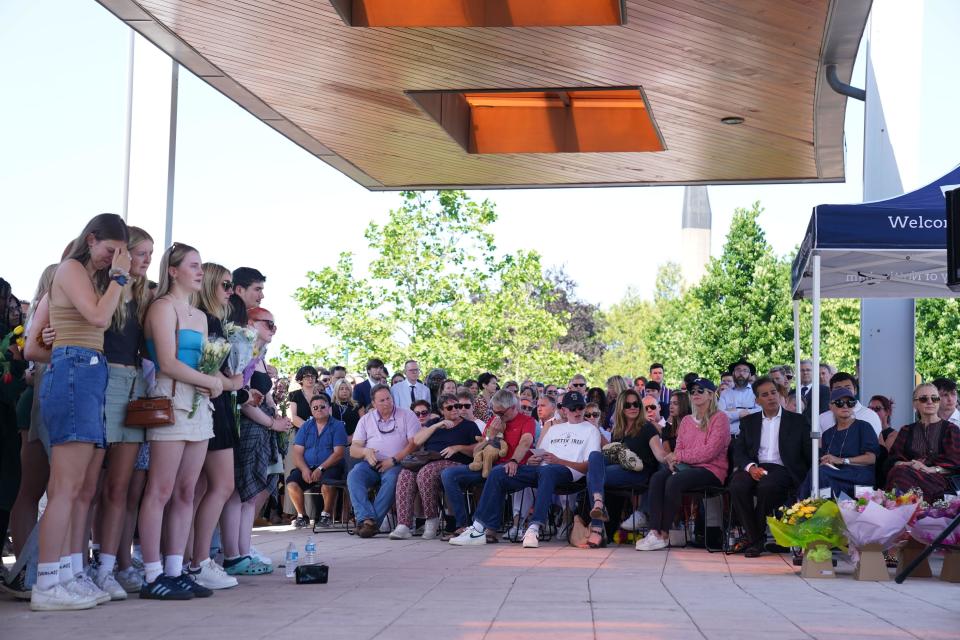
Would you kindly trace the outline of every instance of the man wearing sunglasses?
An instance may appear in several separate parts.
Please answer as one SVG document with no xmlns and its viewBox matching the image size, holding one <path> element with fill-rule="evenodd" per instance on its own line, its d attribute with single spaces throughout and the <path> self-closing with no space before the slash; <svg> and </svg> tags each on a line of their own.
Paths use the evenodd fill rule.
<svg viewBox="0 0 960 640">
<path fill-rule="evenodd" d="M 568 391 L 577 391 L 585 396 L 586 395 L 587 383 L 585 376 L 578 374 L 571 378 L 567 388 Z"/>
<path fill-rule="evenodd" d="M 765 548 L 766 536 L 766 518 L 786 503 L 806 477 L 810 466 L 810 452 L 809 423 L 801 416 L 781 407 L 778 386 L 772 378 L 764 376 L 757 379 L 752 386 L 762 412 L 748 415 L 741 420 L 740 434 L 733 444 L 733 459 L 736 470 L 731 479 L 729 488 L 733 506 L 746 531 L 746 538 L 735 545 L 731 553 L 742 551 L 750 558 L 761 556 Z"/>
<path fill-rule="evenodd" d="M 582 420 L 586 404 L 584 396 L 577 391 L 569 391 L 565 394 L 562 406 L 567 416 L 567 422 L 556 425 L 543 435 L 540 449 L 522 465 L 512 460 L 491 470 L 478 504 L 473 525 L 449 542 L 455 546 L 486 545 L 486 530 L 499 530 L 503 513 L 506 493 L 530 487 L 537 489 L 530 525 L 524 534 L 522 547 L 527 548 L 539 547 L 539 528 L 546 523 L 556 486 L 580 480 L 586 472 L 590 453 L 600 449 L 600 434 L 595 426 Z"/>
<path fill-rule="evenodd" d="M 861 404 L 857 398 L 859 392 L 857 380 L 851 374 L 844 372 L 837 372 L 830 380 L 831 401 L 834 392 L 838 389 L 847 389 L 856 402 L 853 408 L 853 417 L 858 420 L 862 420 L 870 424 L 879 438 L 882 426 L 879 416 L 872 410 Z M 829 406 L 821 406 L 820 422 L 821 432 L 824 432 L 836 423 Z"/>
<path fill-rule="evenodd" d="M 534 443 L 535 423 L 531 417 L 519 411 L 519 404 L 517 396 L 507 390 L 500 390 L 491 397 L 490 404 L 493 415 L 487 423 L 483 432 L 484 438 L 502 437 L 507 444 L 507 454 L 498 460 L 494 468 L 490 473 L 491 478 L 498 469 L 513 477 L 530 456 L 530 449 Z M 445 469 L 440 475 L 448 505 L 453 510 L 458 534 L 470 534 L 469 517 L 465 494 L 466 490 L 483 482 L 482 471 L 471 471 L 467 465 Z M 477 444 L 478 449 L 486 444 L 486 438 Z M 485 544 L 485 534 L 481 529 L 480 537 Z M 503 507 L 502 496 L 499 505 Z"/>
<path fill-rule="evenodd" d="M 399 461 L 416 449 L 414 438 L 422 426 L 413 411 L 399 406 L 395 406 L 390 388 L 380 383 L 371 390 L 373 409 L 361 418 L 354 433 L 350 449 L 350 456 L 357 461 L 348 475 L 347 482 L 358 525 L 358 535 L 363 538 L 373 537 L 379 530 L 381 523 L 394 502 L 397 478 L 401 469 Z M 373 504 L 368 497 L 368 490 L 380 484 Z"/>
</svg>

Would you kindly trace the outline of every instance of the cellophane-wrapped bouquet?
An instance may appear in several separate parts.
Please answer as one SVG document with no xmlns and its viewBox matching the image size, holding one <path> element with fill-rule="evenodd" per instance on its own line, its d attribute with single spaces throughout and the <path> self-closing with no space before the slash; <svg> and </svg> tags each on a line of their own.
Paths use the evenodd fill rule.
<svg viewBox="0 0 960 640">
<path fill-rule="evenodd" d="M 930 505 L 924 503 L 917 509 L 916 518 L 908 527 L 910 534 L 914 539 L 923 544 L 931 544 L 936 537 L 940 535 L 949 523 L 960 514 L 960 497 L 948 495 L 945 499 L 937 501 Z M 943 542 L 944 544 L 955 545 L 960 545 L 960 527 L 957 527 Z"/>
<path fill-rule="evenodd" d="M 231 322 L 224 324 L 224 334 L 230 346 L 230 352 L 226 362 L 227 375 L 232 376 L 242 373 L 255 356 L 255 342 L 257 335 L 256 331 L 249 327 L 240 326 Z"/>
<path fill-rule="evenodd" d="M 893 546 L 904 531 L 919 506 L 921 495 L 919 490 L 912 489 L 906 492 L 875 490 L 860 492 L 855 500 L 843 494 L 838 498 L 837 502 L 845 527 L 848 540 L 855 551 L 874 544 L 881 546 L 884 551 Z"/>
<path fill-rule="evenodd" d="M 808 552 L 812 560 L 819 562 L 829 560 L 831 556 L 830 549 L 836 546 L 846 551 L 846 541 L 843 522 L 837 504 L 833 500 L 821 498 L 807 498 L 789 507 L 781 507 L 779 517 L 767 516 L 767 523 L 778 544 L 788 547 L 799 547 L 808 549 L 816 543 L 824 543 L 824 546 L 817 546 Z"/>
<path fill-rule="evenodd" d="M 203 348 L 198 366 L 200 372 L 208 375 L 212 375 L 219 371 L 224 361 L 230 352 L 232 346 L 225 340 L 220 338 L 205 342 Z M 192 409 L 188 415 L 191 419 L 196 414 L 203 396 L 196 390 L 193 397 Z"/>
</svg>

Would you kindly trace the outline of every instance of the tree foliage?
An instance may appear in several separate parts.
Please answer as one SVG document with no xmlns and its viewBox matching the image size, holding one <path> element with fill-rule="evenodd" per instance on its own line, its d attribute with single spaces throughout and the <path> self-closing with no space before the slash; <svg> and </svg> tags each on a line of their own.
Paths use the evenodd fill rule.
<svg viewBox="0 0 960 640">
<path fill-rule="evenodd" d="M 341 253 L 336 265 L 307 273 L 307 283 L 294 294 L 310 322 L 321 326 L 358 363 L 373 355 L 396 365 L 411 357 L 431 366 L 442 366 L 452 375 L 463 379 L 488 369 L 506 375 L 532 375 L 553 378 L 567 376 L 582 363 L 576 354 L 561 349 L 560 342 L 567 334 L 568 312 L 561 308 L 546 308 L 556 300 L 556 285 L 545 277 L 539 255 L 531 251 L 499 257 L 489 227 L 496 219 L 495 207 L 489 201 L 475 202 L 462 191 L 442 191 L 435 194 L 403 191 L 401 207 L 391 211 L 385 225 L 371 223 L 364 234 L 374 255 L 367 276 L 357 274 L 352 253 Z"/>
</svg>

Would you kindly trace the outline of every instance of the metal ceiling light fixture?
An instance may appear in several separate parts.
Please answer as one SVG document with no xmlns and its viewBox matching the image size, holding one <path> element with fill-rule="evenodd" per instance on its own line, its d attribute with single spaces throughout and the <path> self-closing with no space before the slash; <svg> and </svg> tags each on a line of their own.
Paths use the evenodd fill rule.
<svg viewBox="0 0 960 640">
<path fill-rule="evenodd" d="M 720 123 L 727 125 L 738 125 L 744 123 L 745 119 L 739 116 L 729 116 L 721 118 Z"/>
</svg>

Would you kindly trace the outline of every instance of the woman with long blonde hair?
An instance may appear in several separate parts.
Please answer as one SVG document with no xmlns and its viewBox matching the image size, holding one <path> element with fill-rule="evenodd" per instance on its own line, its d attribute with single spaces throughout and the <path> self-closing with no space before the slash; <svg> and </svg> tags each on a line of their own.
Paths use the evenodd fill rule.
<svg viewBox="0 0 960 640">
<path fill-rule="evenodd" d="M 193 411 L 194 391 L 212 399 L 223 393 L 223 383 L 218 376 L 201 373 L 198 368 L 207 334 L 207 317 L 190 303 L 191 297 L 201 290 L 203 279 L 202 261 L 197 250 L 185 244 L 174 243 L 164 254 L 160 264 L 160 281 L 156 300 L 150 305 L 145 324 L 146 346 L 151 359 L 157 365 L 156 388 L 158 393 L 172 398 L 175 420 L 173 425 L 149 428 L 146 438 L 150 443 L 150 464 L 139 517 L 139 529 L 146 581 L 140 590 L 140 599 L 180 600 L 210 596 L 212 592 L 182 573 L 183 556 L 192 522 L 194 492 L 206 455 L 209 440 L 213 435 L 213 424 L 209 401 L 201 401 Z M 165 555 L 161 561 L 161 525 Z"/>
<path fill-rule="evenodd" d="M 676 450 L 665 457 L 666 466 L 653 475 L 649 485 L 648 498 L 651 526 L 649 533 L 637 543 L 636 549 L 640 551 L 652 551 L 668 547 L 668 533 L 680 507 L 683 492 L 700 487 L 721 487 L 726 479 L 728 469 L 727 450 L 731 437 L 729 419 L 726 414 L 718 409 L 715 384 L 706 378 L 696 378 L 690 387 L 689 392 L 694 412 L 682 419 L 677 437 Z"/>
<path fill-rule="evenodd" d="M 105 442 L 104 408 L 108 369 L 103 353 L 103 336 L 121 299 L 122 291 L 129 278 L 130 256 L 127 250 L 128 231 L 123 219 L 114 214 L 101 214 L 92 219 L 72 244 L 57 270 L 48 294 L 51 326 L 56 333 L 49 367 L 40 390 L 42 415 L 48 432 L 51 451 L 51 470 L 47 490 L 48 503 L 40 522 L 38 576 L 31 595 L 31 609 L 36 610 L 65 610 L 90 608 L 110 597 L 96 586 L 83 572 L 83 554 L 86 550 L 88 512 L 102 465 Z"/>
</svg>

